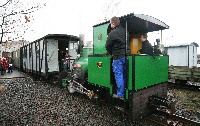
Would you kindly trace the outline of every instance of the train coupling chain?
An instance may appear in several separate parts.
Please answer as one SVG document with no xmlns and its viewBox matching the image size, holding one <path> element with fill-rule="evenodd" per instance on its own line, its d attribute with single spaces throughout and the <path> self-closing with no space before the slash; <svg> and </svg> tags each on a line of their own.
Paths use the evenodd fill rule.
<svg viewBox="0 0 200 126">
<path fill-rule="evenodd" d="M 76 88 L 75 89 L 82 93 L 86 94 L 91 100 L 95 95 L 95 93 L 93 91 L 89 90 L 86 88 L 81 84 L 74 80 L 72 82 L 76 84 L 77 86 L 77 87 L 74 85 Z M 79 85 L 79 89 L 78 87 Z"/>
<path fill-rule="evenodd" d="M 92 91 L 88 91 L 87 95 L 91 100 L 93 98 L 94 94 L 94 92 Z"/>
</svg>

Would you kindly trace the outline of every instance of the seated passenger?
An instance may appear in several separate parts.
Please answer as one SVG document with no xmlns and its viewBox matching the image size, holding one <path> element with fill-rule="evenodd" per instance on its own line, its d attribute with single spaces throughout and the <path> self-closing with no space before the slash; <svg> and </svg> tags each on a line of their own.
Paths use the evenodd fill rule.
<svg viewBox="0 0 200 126">
<path fill-rule="evenodd" d="M 152 46 L 147 39 L 147 37 L 148 37 L 146 33 L 140 35 L 140 39 L 142 42 L 142 49 L 141 49 L 138 51 L 142 54 L 147 54 L 151 56 L 154 56 L 153 47 Z"/>
<path fill-rule="evenodd" d="M 138 51 L 142 54 L 147 54 L 151 56 L 159 56 L 161 53 L 162 55 L 162 53 L 158 45 L 155 45 L 153 49 L 153 47 L 149 42 L 147 39 L 147 37 L 148 37 L 146 33 L 140 35 L 140 39 L 142 42 L 142 49 L 141 49 Z"/>
</svg>

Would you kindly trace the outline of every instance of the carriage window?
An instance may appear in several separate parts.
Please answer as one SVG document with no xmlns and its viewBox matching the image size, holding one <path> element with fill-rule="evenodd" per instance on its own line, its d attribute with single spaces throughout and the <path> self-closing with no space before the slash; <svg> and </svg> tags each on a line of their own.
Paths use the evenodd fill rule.
<svg viewBox="0 0 200 126">
<path fill-rule="evenodd" d="M 69 49 L 77 49 L 78 48 L 78 44 L 76 43 L 70 43 Z"/>
<path fill-rule="evenodd" d="M 77 43 L 74 43 L 74 48 L 77 49 L 78 47 Z"/>
<path fill-rule="evenodd" d="M 69 49 L 73 49 L 73 43 L 70 43 Z"/>
</svg>

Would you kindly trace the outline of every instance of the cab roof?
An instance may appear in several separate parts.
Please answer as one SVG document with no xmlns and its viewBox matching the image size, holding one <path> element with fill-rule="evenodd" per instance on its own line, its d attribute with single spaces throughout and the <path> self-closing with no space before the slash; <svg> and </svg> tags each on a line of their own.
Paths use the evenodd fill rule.
<svg viewBox="0 0 200 126">
<path fill-rule="evenodd" d="M 142 14 L 136 14 L 132 13 L 130 14 L 119 17 L 121 25 L 125 28 L 126 26 L 126 20 L 127 22 L 127 28 L 130 33 L 145 33 L 149 32 L 162 30 L 167 29 L 170 27 L 163 22 L 151 16 L 146 15 Z M 108 21 L 101 23 L 93 26 L 93 27 L 97 27 L 101 25 L 109 23 L 109 21 Z"/>
</svg>

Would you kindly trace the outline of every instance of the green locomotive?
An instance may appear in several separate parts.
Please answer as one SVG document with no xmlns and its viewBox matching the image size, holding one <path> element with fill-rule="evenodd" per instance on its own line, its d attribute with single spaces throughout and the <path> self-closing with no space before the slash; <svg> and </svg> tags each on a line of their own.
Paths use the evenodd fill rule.
<svg viewBox="0 0 200 126">
<path fill-rule="evenodd" d="M 101 98 L 111 102 L 118 106 L 120 106 L 130 113 L 133 119 L 136 119 L 147 114 L 152 110 L 148 105 L 154 101 L 150 98 L 155 97 L 159 99 L 159 97 L 166 98 L 167 96 L 168 67 L 168 56 L 151 56 L 137 53 L 142 47 L 137 34 L 141 33 L 145 33 L 167 29 L 170 28 L 166 24 L 157 19 L 150 16 L 139 14 L 135 14 L 131 14 L 120 17 L 121 24 L 126 30 L 130 35 L 130 44 L 131 54 L 126 56 L 127 60 L 127 82 L 125 92 L 125 100 L 116 99 L 111 96 L 116 93 L 117 88 L 112 70 L 112 59 L 110 55 L 105 55 L 106 53 L 105 45 L 108 33 L 109 33 L 110 27 L 109 21 L 93 26 L 93 49 L 85 47 L 82 51 L 82 56 L 76 60 L 74 64 L 73 69 L 66 78 L 62 80 L 63 86 L 66 86 L 70 93 L 79 92 L 85 94 L 91 98 Z"/>
</svg>

